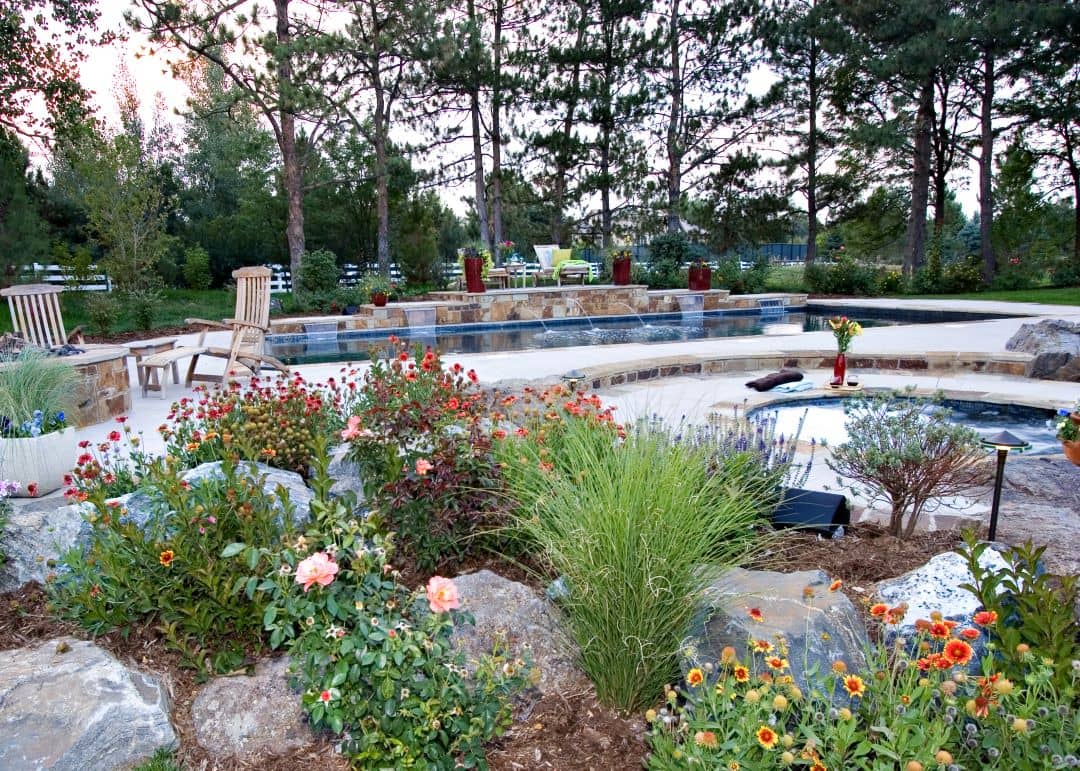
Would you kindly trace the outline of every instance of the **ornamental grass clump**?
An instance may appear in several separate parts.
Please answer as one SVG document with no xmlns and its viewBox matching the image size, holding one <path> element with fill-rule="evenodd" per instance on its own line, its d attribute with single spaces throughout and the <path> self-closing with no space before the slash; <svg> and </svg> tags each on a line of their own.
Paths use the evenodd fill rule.
<svg viewBox="0 0 1080 771">
<path fill-rule="evenodd" d="M 60 358 L 51 356 L 46 352 L 27 347 L 0 368 L 0 438 L 26 438 L 64 429 L 67 425 L 65 414 L 74 403 L 75 390 L 81 379 L 75 368 Z"/>
<path fill-rule="evenodd" d="M 610 412 L 580 408 L 577 396 L 554 404 L 539 416 L 539 425 L 511 435 L 498 445 L 498 459 L 504 464 L 510 492 L 518 504 L 510 527 L 537 559 L 563 578 L 567 593 L 558 601 L 565 628 L 580 650 L 580 662 L 605 703 L 630 712 L 655 700 L 678 672 L 678 652 L 703 590 L 715 572 L 705 568 L 740 564 L 760 545 L 758 499 L 769 493 L 747 478 L 740 487 L 707 472 L 708 450 L 671 440 L 665 434 L 644 429 L 631 431 L 620 441 L 621 429 L 610 420 Z"/>
<path fill-rule="evenodd" d="M 965 493 L 979 482 L 981 473 L 977 464 L 984 456 L 977 431 L 948 421 L 949 411 L 940 405 L 940 399 L 923 399 L 893 394 L 852 397 L 845 402 L 847 441 L 833 448 L 831 458 L 826 458 L 826 464 L 839 475 L 838 482 L 873 500 L 884 499 L 891 505 L 889 533 L 897 537 L 911 537 L 922 513 L 945 498 Z"/>
</svg>

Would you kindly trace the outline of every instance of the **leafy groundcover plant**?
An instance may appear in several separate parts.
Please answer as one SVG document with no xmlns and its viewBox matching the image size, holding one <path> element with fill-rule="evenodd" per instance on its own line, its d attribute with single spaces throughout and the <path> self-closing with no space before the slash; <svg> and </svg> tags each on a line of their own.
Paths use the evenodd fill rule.
<svg viewBox="0 0 1080 771">
<path fill-rule="evenodd" d="M 142 449 L 142 436 L 134 434 L 125 416 L 117 418 L 119 427 L 110 431 L 105 441 L 95 444 L 86 439 L 78 443 L 79 452 L 73 470 L 63 479 L 67 489 L 64 495 L 73 502 L 83 502 L 100 492 L 106 499 L 121 496 L 137 489 L 147 474 L 150 459 Z"/>
<path fill-rule="evenodd" d="M 312 526 L 303 534 L 277 548 L 260 547 L 253 541 L 232 543 L 222 554 L 264 568 L 258 587 L 270 600 L 261 616 L 273 647 L 285 646 L 303 691 L 303 706 L 314 724 L 345 734 L 344 750 L 357 768 L 484 768 L 483 744 L 506 729 L 510 719 L 509 696 L 524 685 L 529 663 L 499 655 L 484 658 L 470 677 L 463 656 L 451 647 L 450 635 L 454 624 L 473 622 L 462 610 L 454 582 L 437 576 L 430 579 L 425 590 L 409 591 L 397 581 L 398 573 L 391 566 L 392 538 L 380 529 L 377 515 L 356 519 L 352 500 L 326 498 L 329 487 L 324 458 L 317 461 Z"/>
<path fill-rule="evenodd" d="M 476 544 L 475 535 L 500 521 L 504 502 L 499 470 L 492 457 L 488 402 L 478 386 L 476 373 L 457 364 L 446 367 L 435 352 L 418 348 L 410 352 L 406 345 L 391 337 L 392 357 L 388 360 L 374 354 L 342 436 L 351 443 L 350 458 L 358 464 L 368 500 L 386 515 L 388 526 L 398 534 L 403 551 L 424 571 L 452 563 Z"/>
<path fill-rule="evenodd" d="M 729 566 L 744 560 L 761 540 L 756 533 L 760 481 L 747 476 L 738 480 L 708 473 L 709 450 L 683 442 L 673 442 L 667 434 L 643 429 L 624 432 L 597 399 L 557 389 L 530 395 L 522 408 L 527 420 L 500 440 L 497 453 L 508 481 L 509 494 L 518 504 L 511 526 L 525 548 L 564 580 L 566 592 L 559 602 L 565 627 L 580 649 L 581 663 L 603 701 L 625 711 L 639 709 L 659 697 L 665 684 L 678 674 L 678 649 L 709 576 L 702 566 Z"/>
<path fill-rule="evenodd" d="M 782 638 L 751 640 L 744 654 L 727 647 L 709 667 L 689 671 L 684 688 L 669 688 L 662 708 L 645 713 L 651 725 L 649 768 L 778 769 L 902 771 L 1000 769 L 1060 769 L 1080 766 L 1080 713 L 1077 702 L 1080 662 L 1071 662 L 1068 682 L 1055 683 L 1053 662 L 1026 648 L 1014 678 L 1007 677 L 993 648 L 973 667 L 974 643 L 991 635 L 999 620 L 993 612 L 976 613 L 974 626 L 962 628 L 936 614 L 916 621 L 913 640 L 893 634 L 906 609 L 878 604 L 869 609 L 878 626 L 878 643 L 869 654 L 867 672 L 850 672 L 845 661 L 834 661 L 829 672 L 809 672 L 813 685 L 806 694 L 789 677 L 789 659 L 802 653 L 790 650 Z"/>
<path fill-rule="evenodd" d="M 50 605 L 59 616 L 73 620 L 95 635 L 149 621 L 156 624 L 170 646 L 184 653 L 184 664 L 202 672 L 231 671 L 241 664 L 249 649 L 260 647 L 264 596 L 249 573 L 256 567 L 219 558 L 224 547 L 239 540 L 271 546 L 292 537 L 293 507 L 283 489 L 276 497 L 264 494 L 260 477 L 228 455 L 222 460 L 222 480 L 208 479 L 193 487 L 179 478 L 183 468 L 176 458 L 157 459 L 147 466 L 143 487 L 152 504 L 152 512 L 145 524 L 134 522 L 126 508 L 106 500 L 106 487 L 96 487 L 87 499 L 94 536 L 86 553 L 76 549 L 66 554 L 49 583 Z"/>
</svg>

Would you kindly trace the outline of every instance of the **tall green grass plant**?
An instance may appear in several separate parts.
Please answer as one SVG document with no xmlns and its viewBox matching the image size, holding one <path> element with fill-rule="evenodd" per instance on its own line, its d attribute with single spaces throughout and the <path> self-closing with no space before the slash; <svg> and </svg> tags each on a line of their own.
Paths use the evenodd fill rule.
<svg viewBox="0 0 1080 771">
<path fill-rule="evenodd" d="M 644 428 L 632 431 L 619 443 L 610 427 L 594 420 L 571 419 L 562 424 L 557 454 L 532 437 L 503 444 L 501 461 L 519 504 L 512 527 L 565 581 L 567 592 L 560 602 L 565 628 L 580 649 L 580 662 L 604 702 L 626 711 L 637 710 L 656 700 L 679 672 L 677 654 L 701 594 L 714 571 L 705 568 L 739 565 L 761 544 L 757 499 L 768 493 L 765 482 L 735 475 L 717 475 L 708 473 L 709 450 L 683 442 L 672 442 L 667 434 Z"/>
<path fill-rule="evenodd" d="M 0 436 L 18 436 L 22 424 L 35 421 L 35 412 L 39 411 L 43 418 L 40 422 L 47 431 L 63 427 L 64 420 L 56 418 L 73 406 L 75 390 L 80 378 L 74 367 L 59 358 L 36 349 L 26 348 L 13 359 L 0 364 Z"/>
</svg>

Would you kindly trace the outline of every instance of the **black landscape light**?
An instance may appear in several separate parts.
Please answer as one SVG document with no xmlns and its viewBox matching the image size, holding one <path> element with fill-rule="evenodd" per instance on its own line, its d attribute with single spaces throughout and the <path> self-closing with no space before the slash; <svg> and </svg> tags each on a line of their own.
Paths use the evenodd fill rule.
<svg viewBox="0 0 1080 771">
<path fill-rule="evenodd" d="M 1022 452 L 1032 447 L 1029 443 L 1007 431 L 1002 431 L 996 434 L 981 439 L 981 444 L 984 448 L 997 450 L 997 459 L 996 472 L 989 527 L 989 540 L 994 541 L 996 536 L 998 516 L 1005 464 L 1010 451 Z"/>
</svg>

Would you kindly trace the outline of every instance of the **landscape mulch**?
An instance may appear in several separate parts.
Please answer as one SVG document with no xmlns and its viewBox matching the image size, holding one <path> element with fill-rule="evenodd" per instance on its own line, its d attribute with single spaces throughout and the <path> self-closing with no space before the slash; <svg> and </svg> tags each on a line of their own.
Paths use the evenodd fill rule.
<svg viewBox="0 0 1080 771">
<path fill-rule="evenodd" d="M 493 771 L 618 771 L 641 768 L 647 751 L 644 742 L 645 725 L 639 715 L 624 716 L 599 704 L 591 690 L 545 697 L 527 708 L 519 708 L 512 728 L 488 747 L 487 757 Z M 849 527 L 844 538 L 833 540 L 806 533 L 784 533 L 751 567 L 789 572 L 816 569 L 844 581 L 844 589 L 861 610 L 874 582 L 917 568 L 934 555 L 953 548 L 961 541 L 957 531 L 918 533 L 909 540 L 895 539 L 878 526 L 866 524 Z M 174 704 L 173 721 L 182 745 L 176 757 L 183 768 L 195 771 L 246 771 L 254 768 L 277 771 L 313 768 L 335 771 L 348 769 L 346 761 L 334 752 L 334 743 L 328 736 L 314 746 L 288 756 L 219 759 L 205 753 L 195 741 L 190 708 L 199 684 L 195 672 L 179 667 L 180 655 L 167 649 L 159 633 L 149 625 L 132 629 L 126 637 L 114 632 L 95 640 L 119 659 L 160 675 Z M 88 637 L 79 627 L 53 619 L 47 612 L 45 594 L 39 586 L 29 584 L 16 591 L 0 596 L 0 650 L 12 649 L 63 636 Z M 534 566 L 512 566 L 495 558 L 480 557 L 457 568 L 458 574 L 486 568 L 539 589 L 543 580 Z M 422 575 L 408 571 L 406 584 L 420 585 Z"/>
</svg>

